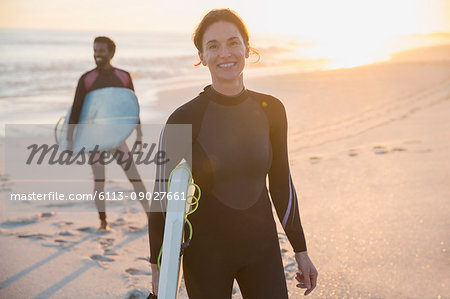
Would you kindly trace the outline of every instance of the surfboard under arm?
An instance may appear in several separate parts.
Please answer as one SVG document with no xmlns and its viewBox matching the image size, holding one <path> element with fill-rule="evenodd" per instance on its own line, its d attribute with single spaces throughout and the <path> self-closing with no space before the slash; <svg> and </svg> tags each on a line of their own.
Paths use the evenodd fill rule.
<svg viewBox="0 0 450 299">
<path fill-rule="evenodd" d="M 173 172 L 169 187 L 172 199 L 168 201 L 163 241 L 163 245 L 162 260 L 160 272 L 158 299 L 177 299 L 181 277 L 181 273 L 180 268 L 182 259 L 181 254 L 181 246 L 183 238 L 184 227 L 185 221 L 184 217 L 186 209 L 186 201 L 193 191 L 190 187 L 191 178 L 190 169 L 187 163 L 181 163 Z M 180 199 L 174 200 L 176 194 L 180 195 Z"/>
<path fill-rule="evenodd" d="M 108 87 L 91 91 L 86 95 L 73 138 L 73 152 L 79 152 L 83 147 L 86 152 L 95 149 L 100 151 L 115 148 L 125 141 L 135 128 L 139 118 L 139 102 L 133 91 L 126 88 Z M 57 125 L 55 129 L 55 138 L 61 149 L 66 149 L 68 126 L 69 117 L 71 113 L 71 109 L 69 109 L 62 125 Z"/>
</svg>

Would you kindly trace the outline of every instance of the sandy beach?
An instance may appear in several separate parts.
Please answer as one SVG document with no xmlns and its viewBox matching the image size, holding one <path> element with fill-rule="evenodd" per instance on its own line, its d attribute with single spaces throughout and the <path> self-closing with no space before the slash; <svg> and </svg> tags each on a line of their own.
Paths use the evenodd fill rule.
<svg viewBox="0 0 450 299">
<path fill-rule="evenodd" d="M 301 217 L 310 257 L 319 272 L 318 285 L 309 298 L 450 298 L 450 217 L 450 65 L 448 61 L 394 61 L 353 68 L 305 73 L 251 77 L 246 80 L 246 88 L 276 96 L 285 104 L 289 123 L 289 154 L 292 175 L 298 194 Z M 0 298 L 146 298 L 151 285 L 151 270 L 147 261 L 149 253 L 146 221 L 138 202 L 111 203 L 107 208 L 112 230 L 105 234 L 96 232 L 98 222 L 94 204 L 83 213 L 71 213 L 69 208 L 40 207 L 39 211 L 26 206 L 18 213 L 3 211 L 0 223 Z M 197 95 L 209 81 L 204 84 L 192 83 L 156 93 L 158 100 L 152 106 L 153 123 L 163 122 L 174 109 Z M 277 219 L 284 265 L 290 298 L 302 298 L 303 292 L 296 285 L 294 277 L 297 268 L 291 247 Z M 7 193 L 14 191 L 14 184 L 4 169 L 4 150 L 1 154 L 0 193 L 3 202 Z M 107 182 L 106 190 L 131 189 L 129 182 Z M 236 283 L 233 298 L 241 298 Z M 188 298 L 182 285 L 179 298 Z M 0 140 L 0 151 L 6 141 Z"/>
</svg>

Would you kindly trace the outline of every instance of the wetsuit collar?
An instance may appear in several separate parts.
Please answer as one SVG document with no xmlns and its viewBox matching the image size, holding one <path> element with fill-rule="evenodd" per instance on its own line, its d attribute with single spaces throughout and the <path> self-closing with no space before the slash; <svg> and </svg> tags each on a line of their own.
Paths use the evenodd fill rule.
<svg viewBox="0 0 450 299">
<path fill-rule="evenodd" d="M 235 105 L 242 103 L 244 100 L 248 98 L 248 92 L 246 88 L 243 89 L 242 92 L 237 95 L 233 96 L 230 96 L 224 95 L 214 90 L 212 86 L 210 85 L 209 85 L 204 88 L 204 93 L 213 101 L 219 104 L 228 106 Z"/>
<path fill-rule="evenodd" d="M 114 72 L 114 68 L 115 67 L 111 66 L 112 67 L 106 70 L 102 68 L 98 67 L 97 66 L 97 70 L 100 72 L 98 73 L 109 74 L 110 74 Z"/>
</svg>

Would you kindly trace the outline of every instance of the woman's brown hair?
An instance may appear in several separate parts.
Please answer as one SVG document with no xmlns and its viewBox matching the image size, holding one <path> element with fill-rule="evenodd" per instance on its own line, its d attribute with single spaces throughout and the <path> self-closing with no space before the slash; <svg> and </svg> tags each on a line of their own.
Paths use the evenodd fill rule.
<svg viewBox="0 0 450 299">
<path fill-rule="evenodd" d="M 196 47 L 200 53 L 203 51 L 202 46 L 203 36 L 208 27 L 213 24 L 217 22 L 222 21 L 231 23 L 235 25 L 239 31 L 243 39 L 246 46 L 248 45 L 250 51 L 253 53 L 258 55 L 258 61 L 259 59 L 259 54 L 256 50 L 249 46 L 249 35 L 246 26 L 244 22 L 237 13 L 227 8 L 228 9 L 214 9 L 208 12 L 197 26 L 194 32 L 193 37 L 193 41 Z M 196 64 L 196 66 L 200 64 L 200 62 Z"/>
</svg>

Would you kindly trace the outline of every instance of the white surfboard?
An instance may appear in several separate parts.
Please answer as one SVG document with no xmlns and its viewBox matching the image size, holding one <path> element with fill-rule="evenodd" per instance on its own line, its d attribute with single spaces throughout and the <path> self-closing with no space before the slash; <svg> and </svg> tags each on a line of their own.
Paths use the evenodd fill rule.
<svg viewBox="0 0 450 299">
<path fill-rule="evenodd" d="M 192 178 L 190 169 L 187 163 L 182 163 L 174 170 L 170 181 L 168 191 L 171 195 L 172 199 L 168 200 L 166 218 L 164 232 L 162 258 L 159 281 L 158 299 L 177 299 L 182 272 L 180 268 L 182 260 L 181 251 L 181 246 L 183 239 L 184 227 L 185 221 L 184 216 L 190 207 L 190 198 L 193 194 L 195 189 L 191 186 L 192 182 Z M 178 193 L 179 199 L 173 199 Z"/>
<path fill-rule="evenodd" d="M 135 94 L 132 90 L 125 88 L 111 87 L 107 87 L 91 91 L 86 94 L 82 108 L 73 138 L 73 152 L 79 152 L 83 147 L 86 152 L 96 149 L 99 151 L 108 150 L 117 147 L 126 140 L 135 128 L 139 118 L 139 102 Z M 63 123 L 59 126 L 62 119 L 58 122 L 55 128 L 55 138 L 61 150 L 66 150 L 68 123 L 71 112 L 71 109 L 69 109 Z"/>
</svg>

